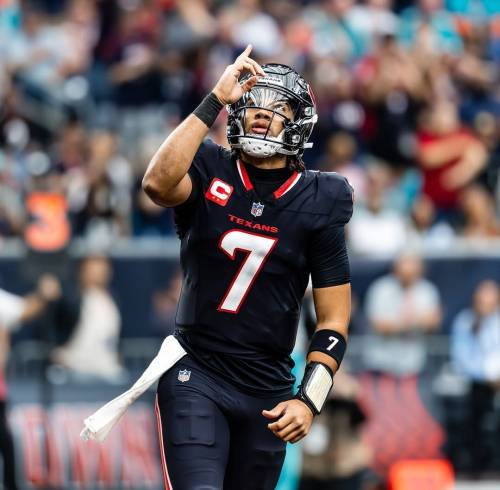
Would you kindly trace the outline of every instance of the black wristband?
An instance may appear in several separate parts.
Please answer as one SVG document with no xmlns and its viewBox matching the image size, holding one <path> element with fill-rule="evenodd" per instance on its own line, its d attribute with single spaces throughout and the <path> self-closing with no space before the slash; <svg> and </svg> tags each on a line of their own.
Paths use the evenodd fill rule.
<svg viewBox="0 0 500 490">
<path fill-rule="evenodd" d="M 193 112 L 193 114 L 199 118 L 206 126 L 210 128 L 214 123 L 223 107 L 223 105 L 214 93 L 210 92 Z"/>
<path fill-rule="evenodd" d="M 337 363 L 339 368 L 346 350 L 347 345 L 346 340 L 343 335 L 336 331 L 328 329 L 322 329 L 316 331 L 313 335 L 309 348 L 308 353 L 315 351 L 321 352 L 333 358 Z"/>
</svg>

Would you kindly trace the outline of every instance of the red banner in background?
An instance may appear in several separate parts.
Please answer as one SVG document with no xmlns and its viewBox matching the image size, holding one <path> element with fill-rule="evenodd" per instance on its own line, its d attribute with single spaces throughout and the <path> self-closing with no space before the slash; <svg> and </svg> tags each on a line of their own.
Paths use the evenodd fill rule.
<svg viewBox="0 0 500 490">
<path fill-rule="evenodd" d="M 27 489 L 47 488 L 60 489 L 74 488 L 89 489 L 98 487 L 102 489 L 131 488 L 135 489 L 158 489 L 161 485 L 161 471 L 157 454 L 157 445 L 153 414 L 150 405 L 140 404 L 131 408 L 102 445 L 94 441 L 84 442 L 79 436 L 83 426 L 82 420 L 99 407 L 88 404 L 57 404 L 49 411 L 44 410 L 39 404 L 13 406 L 10 419 L 17 447 L 17 454 L 21 455 L 18 474 L 22 476 L 22 481 Z"/>
</svg>

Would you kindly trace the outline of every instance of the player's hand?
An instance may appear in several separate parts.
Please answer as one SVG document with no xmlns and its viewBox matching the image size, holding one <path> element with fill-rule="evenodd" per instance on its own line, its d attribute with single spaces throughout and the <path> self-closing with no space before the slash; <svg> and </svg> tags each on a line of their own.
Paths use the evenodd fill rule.
<svg viewBox="0 0 500 490">
<path fill-rule="evenodd" d="M 268 424 L 268 428 L 278 437 L 287 442 L 295 443 L 299 441 L 308 434 L 314 417 L 310 408 L 303 402 L 297 399 L 293 399 L 278 403 L 272 410 L 263 410 L 262 415 L 269 419 L 279 419 L 274 422 Z"/>
<path fill-rule="evenodd" d="M 244 51 L 236 59 L 234 63 L 226 67 L 224 72 L 212 91 L 223 104 L 230 104 L 237 101 L 257 83 L 257 76 L 265 76 L 265 73 L 260 65 L 255 61 L 249 57 L 250 53 L 252 49 L 252 45 L 248 45 Z M 244 72 L 250 72 L 252 75 L 242 86 L 239 82 L 239 78 Z"/>
</svg>

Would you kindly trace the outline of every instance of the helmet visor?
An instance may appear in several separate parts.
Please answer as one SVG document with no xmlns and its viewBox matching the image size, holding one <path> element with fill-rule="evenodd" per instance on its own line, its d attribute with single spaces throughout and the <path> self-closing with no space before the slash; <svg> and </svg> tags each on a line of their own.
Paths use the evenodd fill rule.
<svg viewBox="0 0 500 490">
<path fill-rule="evenodd" d="M 244 96 L 244 106 L 247 108 L 259 108 L 268 110 L 273 112 L 277 115 L 281 116 L 287 120 L 293 120 L 295 116 L 296 106 L 292 101 L 283 94 L 273 89 L 265 87 L 255 87 Z"/>
</svg>

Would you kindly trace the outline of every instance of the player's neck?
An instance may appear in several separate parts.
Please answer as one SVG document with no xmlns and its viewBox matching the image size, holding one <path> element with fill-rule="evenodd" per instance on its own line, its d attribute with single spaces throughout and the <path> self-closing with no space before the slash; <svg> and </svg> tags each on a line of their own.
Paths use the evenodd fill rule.
<svg viewBox="0 0 500 490">
<path fill-rule="evenodd" d="M 258 158 L 242 153 L 240 158 L 246 163 L 261 169 L 274 169 L 285 168 L 287 165 L 286 156 L 279 154 L 274 155 L 270 157 L 264 158 Z"/>
</svg>

